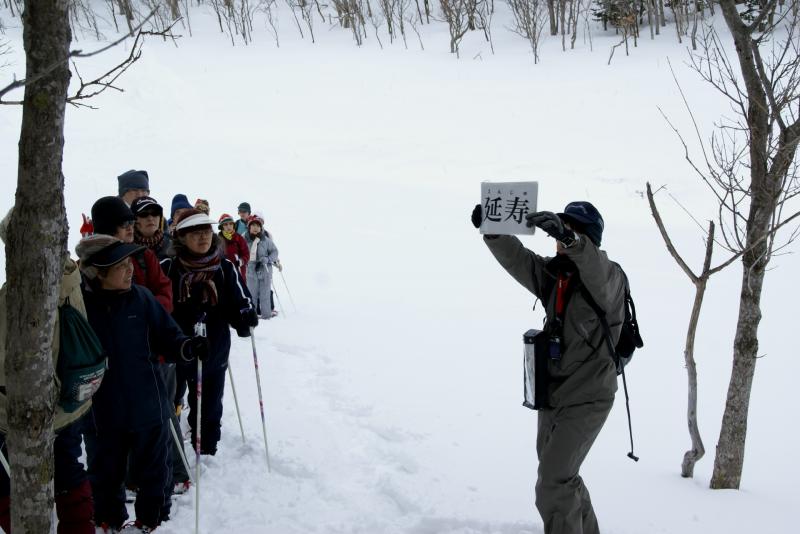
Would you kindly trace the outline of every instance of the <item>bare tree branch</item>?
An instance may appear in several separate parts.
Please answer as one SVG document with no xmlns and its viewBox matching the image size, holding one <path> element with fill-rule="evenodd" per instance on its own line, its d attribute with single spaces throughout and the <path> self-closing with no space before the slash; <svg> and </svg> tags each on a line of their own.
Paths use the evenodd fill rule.
<svg viewBox="0 0 800 534">
<path fill-rule="evenodd" d="M 21 101 L 4 101 L 3 96 L 12 91 L 18 89 L 42 79 L 47 76 L 64 63 L 72 58 L 88 58 L 102 53 L 118 45 L 134 35 L 135 30 L 141 33 L 141 29 L 156 13 L 159 7 L 155 7 L 150 13 L 140 24 L 129 33 L 112 43 L 92 52 L 85 53 L 81 50 L 71 50 L 67 56 L 61 60 L 55 62 L 36 74 L 25 79 L 15 80 L 0 90 L 0 104 L 11 105 L 18 105 L 22 103 Z"/>
<path fill-rule="evenodd" d="M 75 64 L 72 63 L 80 81 L 80 87 L 72 96 L 67 97 L 67 102 L 74 106 L 81 106 L 96 109 L 95 107 L 85 104 L 79 101 L 90 99 L 109 89 L 113 89 L 124 93 L 124 89 L 114 86 L 115 81 L 141 58 L 144 36 L 157 36 L 175 38 L 171 31 L 174 26 L 178 21 L 176 20 L 166 29 L 159 31 L 139 31 L 135 39 L 128 57 L 118 64 L 93 80 L 86 82 L 82 79 Z"/>
<path fill-rule="evenodd" d="M 652 215 L 656 223 L 662 237 L 669 252 L 673 258 L 694 284 L 698 284 L 699 278 L 686 263 L 675 247 L 665 227 L 662 219 L 655 203 L 653 194 L 650 183 L 647 181 L 646 188 L 648 201 L 650 206 Z"/>
</svg>

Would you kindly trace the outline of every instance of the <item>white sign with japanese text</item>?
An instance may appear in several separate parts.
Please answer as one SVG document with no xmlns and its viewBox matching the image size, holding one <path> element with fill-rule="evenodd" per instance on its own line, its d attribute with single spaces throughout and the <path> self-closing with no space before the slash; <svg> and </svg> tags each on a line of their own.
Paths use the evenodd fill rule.
<svg viewBox="0 0 800 534">
<path fill-rule="evenodd" d="M 480 234 L 512 235 L 533 234 L 536 228 L 528 228 L 525 223 L 525 214 L 537 211 L 538 182 L 481 182 L 481 201 L 483 220 L 480 229 Z"/>
</svg>

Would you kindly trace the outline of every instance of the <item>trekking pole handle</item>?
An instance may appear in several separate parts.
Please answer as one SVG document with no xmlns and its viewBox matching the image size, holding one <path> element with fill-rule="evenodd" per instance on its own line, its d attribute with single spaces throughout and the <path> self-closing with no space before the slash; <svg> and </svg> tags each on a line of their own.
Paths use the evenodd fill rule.
<svg viewBox="0 0 800 534">
<path fill-rule="evenodd" d="M 194 332 L 195 336 L 207 337 L 206 325 L 203 323 L 196 323 L 194 327 Z"/>
</svg>

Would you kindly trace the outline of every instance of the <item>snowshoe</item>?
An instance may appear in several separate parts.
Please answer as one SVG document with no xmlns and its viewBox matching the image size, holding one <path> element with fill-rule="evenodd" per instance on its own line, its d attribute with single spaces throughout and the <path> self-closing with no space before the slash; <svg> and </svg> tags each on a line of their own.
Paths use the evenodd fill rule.
<svg viewBox="0 0 800 534">
<path fill-rule="evenodd" d="M 188 492 L 191 487 L 191 480 L 187 480 L 182 482 L 177 482 L 174 486 L 173 490 L 172 495 L 182 495 Z"/>
<path fill-rule="evenodd" d="M 154 531 L 156 528 L 151 528 L 144 525 L 139 521 L 136 521 L 125 524 L 120 532 L 123 534 L 148 534 Z"/>
</svg>

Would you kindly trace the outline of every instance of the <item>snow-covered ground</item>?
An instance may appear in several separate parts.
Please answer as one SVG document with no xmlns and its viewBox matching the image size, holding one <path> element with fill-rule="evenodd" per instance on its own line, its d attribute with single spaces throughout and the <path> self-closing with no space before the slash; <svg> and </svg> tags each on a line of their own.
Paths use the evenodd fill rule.
<svg viewBox="0 0 800 534">
<path fill-rule="evenodd" d="M 705 132 L 728 107 L 684 65 L 687 53 L 670 31 L 653 42 L 645 38 L 629 58 L 618 49 L 611 67 L 605 63 L 616 37 L 595 31 L 592 50 L 579 38 L 576 50 L 562 53 L 557 40 L 545 40 L 541 64 L 535 66 L 526 43 L 503 28 L 505 14 L 495 18 L 495 56 L 476 34 L 465 39 L 460 60 L 447 53 L 447 32 L 441 24 L 424 30 L 425 51 L 395 43 L 382 51 L 373 40 L 357 49 L 346 30 L 317 31 L 317 45 L 295 37 L 288 19 L 281 27 L 281 49 L 261 29 L 253 46 L 232 48 L 211 17 L 197 12 L 192 20 L 194 36 L 173 45 L 150 38 L 141 60 L 120 81 L 125 93 L 108 92 L 93 102 L 100 110 L 68 109 L 64 164 L 71 250 L 77 241 L 80 217 L 99 196 L 116 193 L 116 176 L 131 167 L 149 170 L 152 194 L 166 206 L 175 192 L 210 199 L 212 214 L 233 213 L 243 199 L 264 213 L 278 244 L 297 312 L 279 276 L 276 285 L 285 314 L 257 328 L 273 472 L 267 475 L 249 340 L 236 340 L 231 356 L 246 434 L 242 444 L 229 390 L 219 455 L 203 460 L 201 520 L 204 533 L 542 533 L 542 524 L 533 506 L 536 414 L 522 407 L 521 333 L 542 321 L 531 297 L 498 267 L 468 220 L 482 180 L 539 180 L 539 208 L 557 210 L 570 200 L 590 199 L 606 217 L 605 249 L 629 274 L 646 345 L 628 371 L 638 464 L 626 458 L 628 439 L 622 393 L 583 470 L 603 531 L 612 534 L 789 533 L 800 505 L 797 415 L 792 396 L 800 368 L 794 341 L 797 258 L 776 257 L 765 286 L 760 353 L 751 405 L 746 465 L 740 492 L 707 490 L 729 374 L 741 271 L 738 264 L 712 280 L 700 325 L 697 353 L 700 381 L 700 426 L 709 452 L 690 481 L 679 478 L 680 461 L 689 443 L 685 420 L 686 380 L 681 352 L 694 288 L 666 252 L 642 195 L 646 181 L 663 186 L 701 221 L 715 215 L 709 195 L 684 162 L 681 145 L 658 112 L 658 105 L 692 141 L 690 122 L 669 72 L 669 58 Z M 0 213 L 13 205 L 20 109 L 5 106 L 0 112 L 0 160 L 4 174 Z M 694 266 L 701 262 L 702 237 L 696 225 L 665 192 L 657 197 L 678 245 Z M 194 531 L 194 495 L 177 499 L 173 519 L 158 531 L 182 534 Z M 0 70 L 0 86 L 24 65 L 18 20 L 5 20 L 17 65 Z M 122 47 L 78 64 L 85 78 L 128 54 Z M 539 235 L 524 240 L 542 254 L 553 250 L 552 240 Z"/>
</svg>

